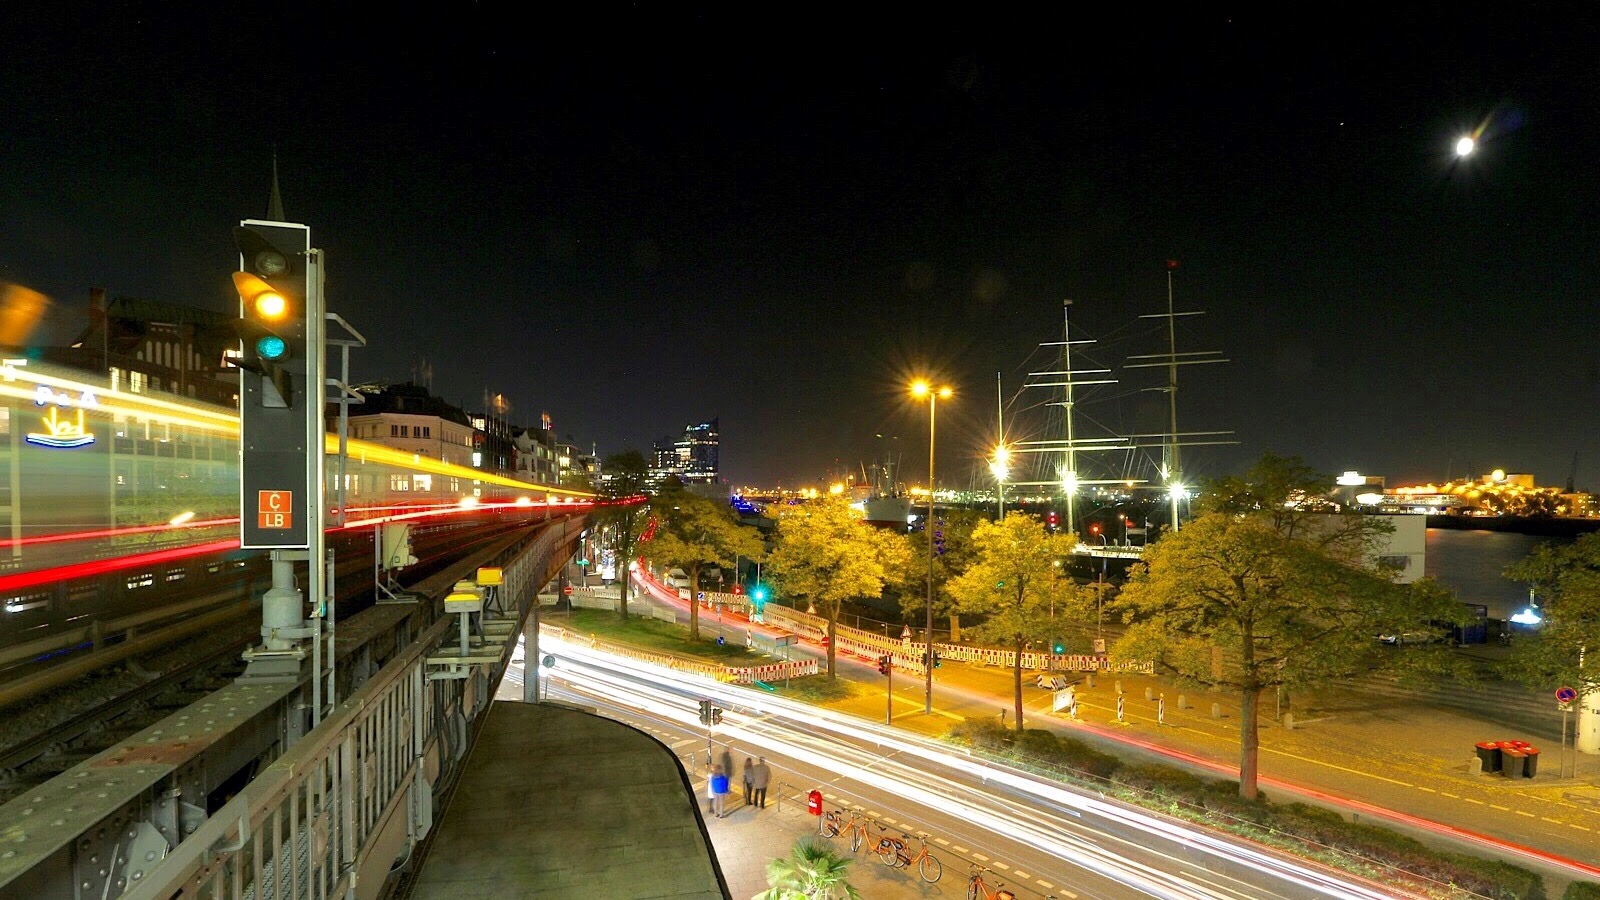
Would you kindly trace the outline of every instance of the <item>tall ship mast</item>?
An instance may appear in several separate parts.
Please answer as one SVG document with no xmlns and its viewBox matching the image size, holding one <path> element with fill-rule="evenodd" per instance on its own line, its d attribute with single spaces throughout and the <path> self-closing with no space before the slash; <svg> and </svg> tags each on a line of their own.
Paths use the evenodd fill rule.
<svg viewBox="0 0 1600 900">
<path fill-rule="evenodd" d="M 1168 260 L 1166 265 L 1167 285 L 1167 309 L 1165 313 L 1143 314 L 1140 319 L 1165 319 L 1168 345 L 1167 353 L 1131 355 L 1123 368 L 1167 368 L 1167 384 L 1160 389 L 1168 395 L 1169 417 L 1168 430 L 1163 434 L 1134 436 L 1140 438 L 1161 437 L 1163 454 L 1160 475 L 1169 500 L 1172 527 L 1175 532 L 1180 528 L 1180 503 L 1189 497 L 1189 488 L 1184 484 L 1179 447 L 1206 444 L 1229 444 L 1237 442 L 1212 440 L 1198 441 L 1192 438 L 1225 435 L 1232 432 L 1179 432 L 1177 415 L 1178 367 L 1182 365 L 1196 365 L 1228 362 L 1217 350 L 1178 352 L 1176 341 L 1176 322 L 1178 318 L 1205 315 L 1204 311 L 1175 311 L 1174 306 L 1173 274 L 1180 264 L 1175 260 Z"/>
<path fill-rule="evenodd" d="M 1074 301 L 1067 299 L 1063 301 L 1062 340 L 1040 343 L 1040 348 L 1055 348 L 1060 368 L 1030 372 L 1023 388 L 1054 390 L 1060 388 L 1059 400 L 1047 401 L 1046 406 L 1061 408 L 1064 422 L 1064 438 L 1023 441 L 1016 445 L 1013 452 L 1059 455 L 1060 463 L 1052 480 L 1010 482 L 1014 485 L 1060 487 L 1066 511 L 1066 533 L 1075 535 L 1077 526 L 1076 501 L 1078 490 L 1085 485 L 1118 483 L 1122 480 L 1084 479 L 1079 471 L 1079 452 L 1127 449 L 1127 438 L 1116 436 L 1078 438 L 1075 422 L 1075 410 L 1079 388 L 1116 383 L 1114 378 L 1089 377 L 1110 374 L 1110 368 L 1073 368 L 1073 348 L 1095 344 L 1093 339 L 1073 339 L 1069 314 Z"/>
</svg>

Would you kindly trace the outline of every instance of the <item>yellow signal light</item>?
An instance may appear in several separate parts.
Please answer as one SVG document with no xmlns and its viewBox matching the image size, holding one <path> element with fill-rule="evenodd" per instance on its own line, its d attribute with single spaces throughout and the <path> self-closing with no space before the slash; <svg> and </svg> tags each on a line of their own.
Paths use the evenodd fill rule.
<svg viewBox="0 0 1600 900">
<path fill-rule="evenodd" d="M 248 308 L 253 310 L 255 315 L 263 319 L 273 320 L 281 318 L 287 313 L 288 303 L 282 293 L 260 278 L 245 272 L 233 272 L 233 278 L 237 292 Z"/>
</svg>

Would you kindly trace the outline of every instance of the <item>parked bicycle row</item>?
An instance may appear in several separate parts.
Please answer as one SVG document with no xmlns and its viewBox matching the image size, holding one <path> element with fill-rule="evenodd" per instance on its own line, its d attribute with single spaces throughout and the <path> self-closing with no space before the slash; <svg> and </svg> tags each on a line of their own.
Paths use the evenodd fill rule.
<svg viewBox="0 0 1600 900">
<path fill-rule="evenodd" d="M 825 811 L 819 824 L 821 832 L 831 839 L 847 839 L 852 852 L 859 852 L 863 846 L 881 863 L 892 868 L 914 869 L 924 881 L 931 884 L 941 880 L 943 865 L 939 858 L 929 851 L 927 833 L 919 832 L 914 837 L 906 832 L 889 828 L 852 806 L 848 810 L 841 808 Z M 984 874 L 994 871 L 975 862 L 969 862 L 968 900 L 1016 900 L 1017 895 L 999 882 L 989 883 Z M 911 850 L 913 839 L 917 846 Z"/>
</svg>

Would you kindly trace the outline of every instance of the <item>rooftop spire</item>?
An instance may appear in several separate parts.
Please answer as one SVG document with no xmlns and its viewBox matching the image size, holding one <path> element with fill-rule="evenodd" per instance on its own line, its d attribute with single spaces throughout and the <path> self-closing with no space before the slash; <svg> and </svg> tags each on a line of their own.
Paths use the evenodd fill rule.
<svg viewBox="0 0 1600 900">
<path fill-rule="evenodd" d="M 274 221 L 286 221 L 279 186 L 276 154 L 274 150 L 272 161 L 272 180 L 267 219 Z"/>
</svg>

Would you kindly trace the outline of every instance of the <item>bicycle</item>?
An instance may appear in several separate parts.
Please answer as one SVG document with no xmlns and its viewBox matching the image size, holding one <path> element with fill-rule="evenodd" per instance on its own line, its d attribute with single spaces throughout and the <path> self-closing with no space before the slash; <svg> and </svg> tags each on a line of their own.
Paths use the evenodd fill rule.
<svg viewBox="0 0 1600 900">
<path fill-rule="evenodd" d="M 842 811 L 838 809 L 826 816 L 823 825 L 823 831 L 830 839 L 844 834 L 848 834 L 852 852 L 856 852 L 870 836 L 869 831 L 871 820 L 859 815 L 856 810 L 851 808 L 848 819 L 840 823 L 839 818 Z"/>
<path fill-rule="evenodd" d="M 967 896 L 969 900 L 1016 900 L 1015 893 L 1004 888 L 1003 883 L 997 882 L 992 890 L 982 877 L 982 873 L 988 869 L 972 863 Z"/>
<path fill-rule="evenodd" d="M 942 865 L 938 858 L 929 853 L 926 837 L 923 833 L 918 833 L 919 849 L 914 855 L 905 850 L 910 837 L 902 832 L 900 841 L 885 836 L 881 839 L 875 851 L 882 863 L 893 868 L 909 868 L 915 863 L 919 876 L 927 883 L 936 883 L 942 875 Z"/>
</svg>

